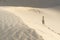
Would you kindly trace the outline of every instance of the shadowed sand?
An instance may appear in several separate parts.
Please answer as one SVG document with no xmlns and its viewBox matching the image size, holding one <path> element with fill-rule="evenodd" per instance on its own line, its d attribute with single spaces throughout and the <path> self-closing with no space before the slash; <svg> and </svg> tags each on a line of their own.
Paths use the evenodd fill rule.
<svg viewBox="0 0 60 40">
<path fill-rule="evenodd" d="M 35 31 L 35 30 L 30 28 L 26 25 L 25 25 L 21 19 L 13 14 L 9 13 L 10 12 L 0 11 L 0 40 L 44 40 L 41 35 L 40 37 Z"/>
</svg>

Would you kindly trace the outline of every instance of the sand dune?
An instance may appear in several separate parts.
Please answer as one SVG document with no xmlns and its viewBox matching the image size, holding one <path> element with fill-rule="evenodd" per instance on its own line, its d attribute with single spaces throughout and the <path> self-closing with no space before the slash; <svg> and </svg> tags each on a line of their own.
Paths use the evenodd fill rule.
<svg viewBox="0 0 60 40">
<path fill-rule="evenodd" d="M 34 29 L 30 28 L 25 24 L 24 23 L 20 18 L 13 14 L 5 11 L 0 11 L 0 40 L 44 40 L 42 36 L 41 35 L 39 36 Z"/>
<path fill-rule="evenodd" d="M 37 34 L 42 35 L 43 39 L 46 40 L 60 40 L 60 35 L 56 34 L 60 32 L 60 28 L 59 30 L 60 26 L 59 28 L 60 24 L 60 13 L 59 15 L 60 11 L 55 10 L 52 8 L 37 8 L 23 7 L 1 7 L 1 9 L 11 12 L 18 16 L 22 18 L 25 24 L 26 24 L 31 28 L 35 29 L 37 33 Z M 41 24 L 42 16 L 45 16 L 45 25 L 43 25 Z M 40 11 L 37 11 L 38 10 Z"/>
<path fill-rule="evenodd" d="M 1 26 L 2 26 L 4 27 L 0 27 L 1 30 L 0 31 L 1 32 L 0 35 L 0 37 L 1 35 L 0 40 L 60 40 L 60 34 L 59 36 L 60 32 L 60 0 L 4 0 L 6 1 L 2 0 L 4 1 L 1 0 L 0 3 L 0 10 L 2 10 L 0 14 L 0 20 L 1 24 L 0 22 Z M 42 16 L 46 17 L 45 18 L 45 24 L 44 26 L 41 22 L 42 20 Z M 11 13 L 17 15 L 15 16 L 11 15 Z M 9 12 L 7 14 L 4 12 Z M 24 20 L 24 24 L 23 22 Z M 6 11 L 3 11 L 4 10 Z"/>
</svg>

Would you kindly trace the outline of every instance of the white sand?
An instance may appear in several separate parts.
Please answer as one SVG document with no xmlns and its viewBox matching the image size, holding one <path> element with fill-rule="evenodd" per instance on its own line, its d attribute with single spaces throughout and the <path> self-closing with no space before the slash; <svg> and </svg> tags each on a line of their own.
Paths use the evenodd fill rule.
<svg viewBox="0 0 60 40">
<path fill-rule="evenodd" d="M 57 33 L 60 33 L 60 14 L 59 15 L 60 11 L 56 10 L 57 9 L 57 7 L 54 7 L 54 8 L 31 8 L 31 7 L 2 7 L 0 9 L 2 9 L 10 12 L 16 14 L 17 16 L 21 17 L 25 23 L 27 24 L 28 26 L 36 30 L 38 34 L 42 35 L 45 40 L 60 40 L 60 35 L 58 35 Z M 45 16 L 45 25 L 43 25 L 41 24 L 42 16 L 44 15 Z M 49 29 L 47 27 L 50 27 L 52 30 Z M 55 32 L 52 31 L 53 29 Z M 55 32 L 57 32 L 56 34 Z M 39 10 L 39 11 L 36 10 Z M 39 12 L 39 11 L 41 11 Z M 55 8 L 56 8 L 56 9 Z M 36 12 L 37 11 L 37 12 Z"/>
<path fill-rule="evenodd" d="M 24 23 L 20 17 L 18 17 L 15 15 L 7 11 L 0 10 L 0 40 L 44 40 L 42 36 L 41 35 L 39 36 L 34 29 L 30 28 L 25 24 Z"/>
</svg>

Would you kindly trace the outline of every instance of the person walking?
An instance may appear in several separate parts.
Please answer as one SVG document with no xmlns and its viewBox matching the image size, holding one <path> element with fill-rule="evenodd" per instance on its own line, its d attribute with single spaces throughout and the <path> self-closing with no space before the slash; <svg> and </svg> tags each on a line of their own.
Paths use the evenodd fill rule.
<svg viewBox="0 0 60 40">
<path fill-rule="evenodd" d="M 42 24 L 45 24 L 44 17 L 43 15 L 42 18 Z"/>
</svg>

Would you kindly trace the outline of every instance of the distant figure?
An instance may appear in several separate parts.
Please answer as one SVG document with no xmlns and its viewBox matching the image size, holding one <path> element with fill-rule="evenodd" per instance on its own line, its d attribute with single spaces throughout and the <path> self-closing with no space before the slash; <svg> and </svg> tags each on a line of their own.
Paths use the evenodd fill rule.
<svg viewBox="0 0 60 40">
<path fill-rule="evenodd" d="M 45 24 L 44 17 L 43 15 L 42 18 L 42 24 Z"/>
</svg>

